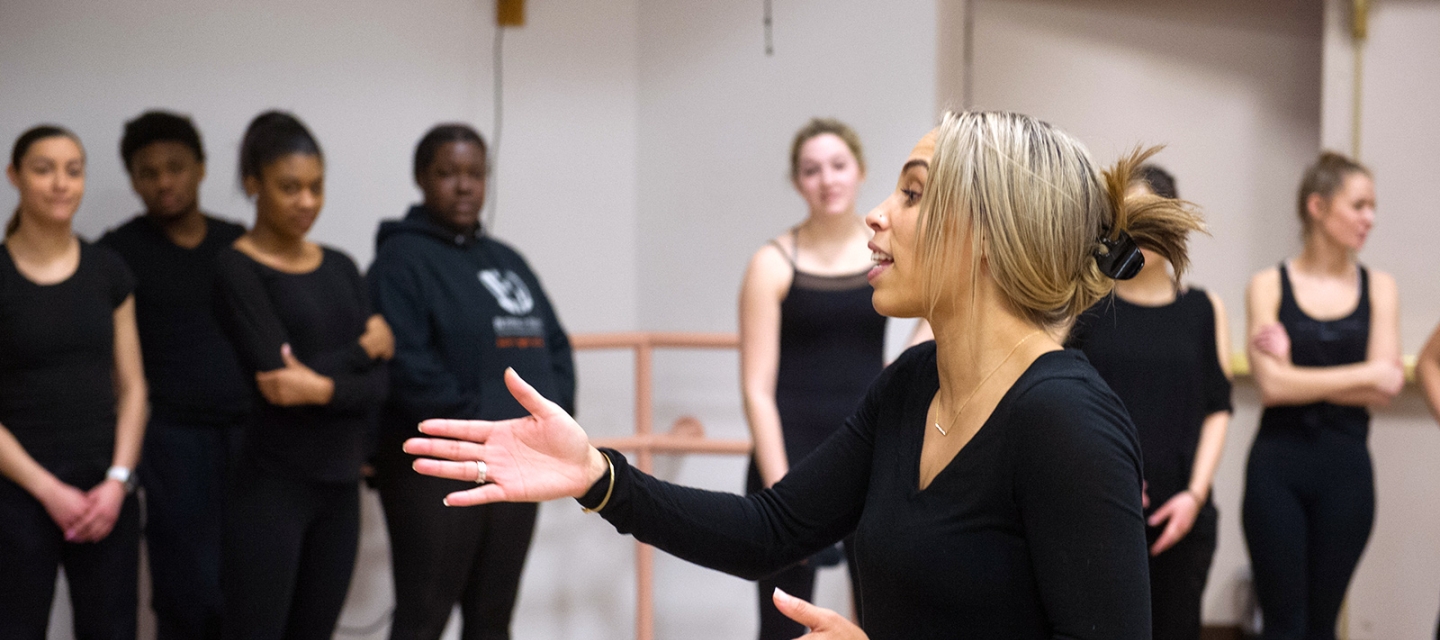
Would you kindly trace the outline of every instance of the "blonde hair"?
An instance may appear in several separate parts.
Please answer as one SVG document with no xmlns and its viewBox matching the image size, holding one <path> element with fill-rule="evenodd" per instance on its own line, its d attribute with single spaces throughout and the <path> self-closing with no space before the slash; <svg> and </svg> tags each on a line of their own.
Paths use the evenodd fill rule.
<svg viewBox="0 0 1440 640">
<path fill-rule="evenodd" d="M 1204 230 L 1203 220 L 1191 204 L 1147 194 L 1126 196 L 1140 164 L 1160 148 L 1135 149 L 1102 174 L 1096 170 L 1084 146 L 1068 134 L 1023 114 L 1000 112 L 946 112 L 939 127 L 927 188 L 922 198 L 917 250 L 921 263 L 927 265 L 923 286 L 932 306 L 938 303 L 948 272 L 955 270 L 955 258 L 963 254 L 961 243 L 968 236 L 971 250 L 971 279 L 978 278 L 981 256 L 987 259 L 991 276 L 1013 311 L 1040 326 L 1055 327 L 1065 323 L 1112 291 L 1115 282 L 1102 272 L 1095 257 L 1106 252 L 1101 238 L 1116 239 L 1124 231 L 1138 243 L 1171 261 L 1177 281 L 1188 265 L 1186 238 L 1191 230 Z"/>
<path fill-rule="evenodd" d="M 1308 200 L 1311 195 L 1318 195 L 1327 200 L 1334 196 L 1344 185 L 1345 180 L 1351 175 L 1356 173 L 1371 176 L 1370 170 L 1363 165 L 1342 154 L 1331 151 L 1322 151 L 1316 161 L 1308 167 L 1304 174 L 1299 188 L 1297 212 L 1302 223 L 1302 235 L 1308 236 L 1311 230 L 1312 223 L 1308 214 Z"/>
<path fill-rule="evenodd" d="M 838 120 L 830 118 L 813 118 L 794 135 L 790 151 L 790 177 L 792 181 L 799 177 L 799 166 L 801 150 L 806 142 L 813 138 L 826 134 L 835 135 L 845 143 L 854 157 L 862 175 L 866 168 L 862 145 L 858 136 L 851 127 Z"/>
</svg>

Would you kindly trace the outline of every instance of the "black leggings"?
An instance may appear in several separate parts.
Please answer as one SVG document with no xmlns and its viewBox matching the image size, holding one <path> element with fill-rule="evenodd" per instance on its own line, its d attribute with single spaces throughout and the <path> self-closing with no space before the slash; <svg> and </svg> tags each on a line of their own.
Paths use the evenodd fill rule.
<svg viewBox="0 0 1440 640">
<path fill-rule="evenodd" d="M 357 483 L 317 483 L 283 477 L 243 463 L 226 506 L 221 582 L 224 599 L 223 636 L 227 639 L 261 640 L 330 638 L 343 606 L 354 567 L 359 535 L 359 499 Z"/>
<path fill-rule="evenodd" d="M 391 630 L 391 640 L 434 640 L 441 637 L 455 602 L 461 605 L 463 640 L 508 640 L 523 567 L 533 535 L 538 507 L 535 503 L 503 503 L 467 508 L 446 507 L 441 500 L 450 492 L 475 487 L 473 483 L 422 476 L 406 466 L 381 465 L 378 485 L 390 537 L 396 604 Z"/>
<path fill-rule="evenodd" d="M 219 638 L 222 621 L 220 575 L 222 528 L 222 508 L 232 462 L 238 453 L 242 426 L 183 426 L 152 419 L 145 433 L 144 451 L 138 472 L 145 495 L 145 539 L 152 586 L 151 604 L 156 614 L 157 640 L 198 640 Z"/>
<path fill-rule="evenodd" d="M 1337 616 L 1349 584 L 1372 529 L 1375 508 L 1372 466 L 1364 435 L 1327 427 L 1307 428 L 1284 427 L 1268 428 L 1262 425 L 1249 456 L 1242 522 L 1252 562 L 1256 592 L 1263 615 L 1264 640 L 1334 639 Z"/>
<path fill-rule="evenodd" d="M 1212 504 L 1207 502 L 1198 515 L 1189 533 L 1174 545 L 1159 555 L 1149 557 L 1151 591 L 1153 640 L 1199 640 L 1201 626 L 1201 609 L 1203 594 L 1216 548 L 1218 515 Z M 1162 527 L 1147 527 L 1147 543 L 1152 545 L 1163 531 Z"/>
<path fill-rule="evenodd" d="M 137 632 L 137 592 L 139 543 L 139 504 L 133 495 L 127 497 L 109 536 L 94 543 L 68 543 L 43 506 L 24 489 L 5 478 L 0 478 L 0 638 L 22 640 L 45 640 L 59 565 L 63 565 L 70 590 L 75 636 L 79 640 L 134 640 Z M 47 465 L 60 480 L 85 491 L 104 480 L 105 462 L 89 464 L 67 464 Z"/>
</svg>

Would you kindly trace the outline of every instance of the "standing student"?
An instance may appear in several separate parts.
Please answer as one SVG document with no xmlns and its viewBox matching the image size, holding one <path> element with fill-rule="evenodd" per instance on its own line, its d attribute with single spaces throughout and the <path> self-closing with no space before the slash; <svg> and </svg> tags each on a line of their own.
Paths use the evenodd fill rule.
<svg viewBox="0 0 1440 640">
<path fill-rule="evenodd" d="M 424 436 L 406 442 L 408 452 L 439 458 L 416 461 L 419 473 L 486 483 L 446 497 L 452 506 L 574 497 L 618 528 L 681 558 L 752 579 L 784 568 L 853 532 L 860 579 L 861 629 L 839 615 L 776 591 L 776 607 L 823 638 L 1147 638 L 1151 633 L 1139 446 L 1125 408 L 1079 353 L 1061 349 L 1049 333 L 1110 292 L 1115 278 L 1128 276 L 1137 254 L 1132 237 L 1146 237 L 1183 274 L 1187 233 L 1201 224 L 1197 216 L 1178 201 L 1126 195 L 1133 169 L 1148 154 L 1133 154 L 1102 175 L 1078 141 L 1041 121 L 1009 112 L 951 113 L 910 152 L 893 195 L 868 215 L 876 264 L 869 275 L 876 309 L 889 317 L 926 317 L 936 339 L 912 348 L 881 373 L 847 424 L 770 488 L 744 497 L 668 484 L 636 470 L 616 451 L 596 449 L 573 419 L 511 373 L 506 381 L 532 416 L 501 422 L 434 420 L 420 424 Z"/>
<path fill-rule="evenodd" d="M 1385 405 L 1402 389 L 1397 288 L 1391 275 L 1363 267 L 1356 258 L 1375 221 L 1375 189 L 1369 170 L 1346 157 L 1326 151 L 1306 171 L 1298 194 L 1304 244 L 1301 254 L 1253 276 L 1247 289 L 1248 354 L 1265 409 L 1248 459 L 1242 517 L 1266 639 L 1333 638 L 1341 604 L 1372 527 L 1375 507 L 1372 465 L 1368 447 L 1369 407 Z"/>
<path fill-rule="evenodd" d="M 485 141 L 467 124 L 447 124 L 434 127 L 420 140 L 414 153 L 413 176 L 424 197 L 403 219 L 383 222 L 378 232 L 376 257 L 367 275 L 378 308 L 395 329 L 396 349 L 390 367 L 393 389 L 383 414 L 381 444 L 376 455 L 376 478 L 390 535 L 396 597 L 391 639 L 439 639 L 453 607 L 459 603 L 463 622 L 461 637 L 470 640 L 509 639 L 512 614 L 537 512 L 535 504 L 497 504 L 474 510 L 450 510 L 441 503 L 446 494 L 467 487 L 465 482 L 420 476 L 411 469 L 414 458 L 400 449 L 419 421 L 429 418 L 503 419 L 527 415 L 505 388 L 502 374 L 508 367 L 523 374 L 570 411 L 574 409 L 575 371 L 569 340 L 536 276 L 518 251 L 486 234 L 479 221 L 489 168 Z"/>
<path fill-rule="evenodd" d="M 1218 297 L 1200 288 L 1179 286 L 1166 260 L 1139 238 L 1145 265 L 1134 279 L 1117 282 L 1114 297 L 1101 300 L 1077 318 L 1066 345 L 1080 349 L 1128 409 L 1139 435 L 1144 466 L 1151 605 L 1154 640 L 1199 640 L 1202 598 L 1217 541 L 1217 514 L 1209 492 L 1221 456 L 1232 408 L 1226 315 Z M 1177 198 L 1172 175 L 1149 164 L 1140 169 L 1141 180 L 1132 189 L 1133 195 Z"/>
<path fill-rule="evenodd" d="M 146 389 L 135 322 L 133 279 L 121 258 L 112 251 L 76 238 L 71 222 L 84 194 L 86 157 L 77 137 L 59 127 L 41 126 L 26 131 L 15 142 L 6 174 L 21 197 L 0 249 L 0 638 L 45 638 L 58 567 L 63 566 L 70 589 L 75 631 L 78 638 L 135 638 L 139 519 L 133 471 L 139 459 L 146 418 Z"/>
<path fill-rule="evenodd" d="M 739 313 L 742 396 L 754 446 L 745 489 L 751 494 L 774 484 L 845 422 L 882 368 L 886 319 L 874 310 L 866 274 L 873 265 L 867 244 L 872 234 L 855 210 L 856 195 L 865 175 L 864 155 L 858 135 L 848 126 L 834 119 L 812 119 L 795 134 L 790 151 L 790 180 L 807 205 L 808 214 L 800 224 L 762 246 L 749 263 L 740 294 Z M 794 638 L 804 633 L 803 626 L 785 617 L 774 606 L 771 595 L 777 587 L 808 600 L 812 596 L 817 566 L 839 562 L 839 553 L 830 550 L 757 582 L 761 640 Z"/>
<path fill-rule="evenodd" d="M 118 251 L 136 277 L 136 317 L 152 406 L 138 478 L 145 493 L 145 537 L 159 640 L 219 638 L 221 617 L 220 564 L 222 508 L 225 486 L 251 406 L 251 386 L 234 350 L 214 315 L 214 256 L 245 233 L 242 226 L 204 214 L 199 206 L 199 187 L 205 176 L 205 155 L 199 133 L 188 117 L 152 110 L 127 123 L 119 149 L 133 189 L 145 207 L 144 213 L 106 234 L 99 243 Z"/>
<path fill-rule="evenodd" d="M 246 439 L 227 506 L 222 565 L 225 639 L 330 638 L 351 580 L 359 536 L 359 482 L 361 466 L 372 451 L 375 415 L 386 394 L 386 370 L 381 361 L 393 354 L 393 340 L 383 320 L 372 312 L 364 283 L 354 263 L 343 253 L 305 239 L 324 202 L 324 160 L 319 146 L 306 127 L 290 114 L 271 111 L 257 116 L 247 128 L 240 150 L 240 173 L 246 193 L 256 202 L 256 225 L 216 256 L 220 318 L 253 379 L 261 401 Z"/>
</svg>

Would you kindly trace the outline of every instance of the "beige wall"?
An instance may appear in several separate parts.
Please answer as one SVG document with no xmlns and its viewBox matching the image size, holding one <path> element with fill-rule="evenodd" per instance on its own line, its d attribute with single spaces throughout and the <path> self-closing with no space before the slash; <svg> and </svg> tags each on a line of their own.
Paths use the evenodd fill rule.
<svg viewBox="0 0 1440 640">
<path fill-rule="evenodd" d="M 1346 0 L 1253 3 L 1236 0 L 1163 1 L 1121 0 L 955 0 L 940 4 L 941 49 L 952 55 L 938 60 L 940 104 L 960 104 L 966 70 L 961 55 L 968 44 L 973 60 L 969 78 L 972 107 L 1016 110 L 1039 116 L 1081 137 L 1104 162 L 1135 143 L 1170 145 L 1157 159 L 1177 175 L 1181 194 L 1206 209 L 1212 236 L 1195 238 L 1192 282 L 1218 292 L 1227 304 L 1236 348 L 1243 347 L 1243 291 L 1249 274 L 1294 253 L 1299 241 L 1292 197 L 1302 170 L 1322 145 L 1349 151 L 1352 76 Z M 1440 102 L 1440 2 L 1372 1 L 1371 38 L 1365 53 L 1362 157 L 1375 169 L 1380 202 L 1379 225 L 1361 259 L 1371 266 L 1395 273 L 1402 291 L 1402 338 L 1406 352 L 1414 353 L 1440 317 L 1440 284 L 1428 246 L 1440 237 L 1440 220 L 1433 212 L 1440 195 L 1440 126 L 1428 106 Z M 1371 439 L 1379 506 L 1375 531 L 1350 593 L 1349 629 L 1353 638 L 1417 638 L 1432 633 L 1440 597 L 1440 507 L 1431 497 L 1440 486 L 1440 434 L 1412 387 L 1391 408 L 1377 413 Z M 1238 520 L 1245 461 L 1260 411 L 1253 387 L 1243 380 L 1236 388 L 1236 412 L 1214 493 L 1221 512 L 1221 536 L 1205 604 L 1205 619 L 1212 623 L 1236 623 L 1242 614 L 1248 558 Z M 973 14 L 972 39 L 963 41 L 965 3 Z"/>
<path fill-rule="evenodd" d="M 1401 333 L 1404 351 L 1414 354 L 1440 320 L 1440 276 L 1431 248 L 1440 240 L 1440 180 L 1440 123 L 1433 105 L 1440 104 L 1440 3 L 1429 0 L 1372 0 L 1369 34 L 1362 58 L 1361 159 L 1374 170 L 1377 188 L 1377 226 L 1361 259 L 1396 276 L 1402 300 Z M 1389 409 L 1376 415 L 1371 437 L 1378 497 L 1377 520 L 1370 544 L 1350 591 L 1350 628 L 1353 638 L 1421 638 L 1433 635 L 1440 599 L 1440 505 L 1435 498 L 1440 489 L 1440 433 L 1413 386 Z M 1351 152 L 1353 59 L 1347 1 L 1329 0 L 1326 12 L 1322 141 L 1328 147 Z"/>
</svg>

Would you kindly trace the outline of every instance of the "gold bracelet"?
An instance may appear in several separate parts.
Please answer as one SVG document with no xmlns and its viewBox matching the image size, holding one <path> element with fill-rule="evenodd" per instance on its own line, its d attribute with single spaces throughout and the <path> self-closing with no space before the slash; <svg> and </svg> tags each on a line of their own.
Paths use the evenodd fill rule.
<svg viewBox="0 0 1440 640">
<path fill-rule="evenodd" d="M 615 472 L 613 462 L 609 456 L 603 452 L 600 452 L 605 459 L 609 468 L 609 481 L 607 491 L 603 500 L 598 506 L 592 509 L 582 507 L 582 512 L 587 514 L 601 511 L 608 503 L 613 493 L 615 481 Z"/>
</svg>

